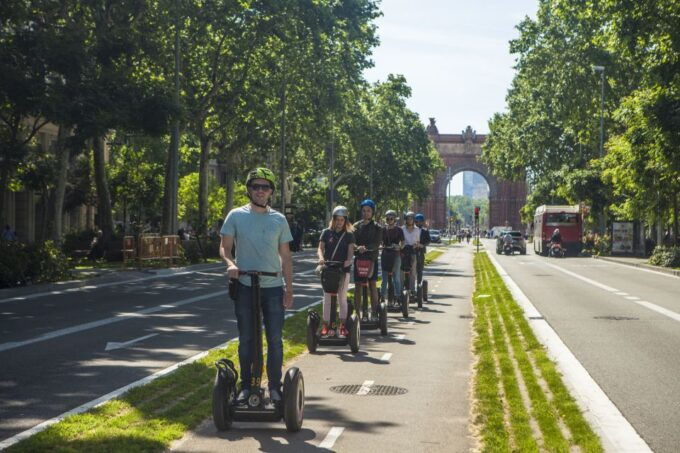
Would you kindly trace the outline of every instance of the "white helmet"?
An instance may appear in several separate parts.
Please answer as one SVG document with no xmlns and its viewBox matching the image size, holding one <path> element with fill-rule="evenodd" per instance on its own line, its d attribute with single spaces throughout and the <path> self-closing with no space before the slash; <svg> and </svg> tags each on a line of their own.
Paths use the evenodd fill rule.
<svg viewBox="0 0 680 453">
<path fill-rule="evenodd" d="M 347 208 L 341 205 L 337 205 L 339 206 L 336 206 L 332 213 L 333 217 L 338 216 L 348 217 L 349 212 Z"/>
<path fill-rule="evenodd" d="M 415 213 L 413 211 L 409 211 L 404 215 L 404 219 L 407 219 L 408 217 L 415 218 Z"/>
<path fill-rule="evenodd" d="M 392 216 L 396 218 L 397 216 L 397 215 L 396 211 L 392 210 L 387 210 L 385 214 L 385 217 Z"/>
</svg>

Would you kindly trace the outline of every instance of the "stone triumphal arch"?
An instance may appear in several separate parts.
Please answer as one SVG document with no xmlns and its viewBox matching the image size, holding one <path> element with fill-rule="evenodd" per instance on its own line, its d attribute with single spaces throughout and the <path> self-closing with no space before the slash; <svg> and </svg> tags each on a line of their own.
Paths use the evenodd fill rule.
<svg viewBox="0 0 680 453">
<path fill-rule="evenodd" d="M 527 188 L 525 182 L 515 182 L 500 180 L 493 176 L 479 158 L 481 154 L 481 145 L 485 142 L 486 135 L 478 134 L 469 126 L 460 134 L 440 134 L 435 123 L 435 118 L 430 118 L 430 123 L 427 128 L 428 136 L 433 142 L 446 167 L 444 171 L 437 174 L 430 192 L 430 197 L 422 203 L 416 203 L 416 210 L 423 213 L 429 219 L 431 228 L 445 228 L 447 219 L 446 190 L 450 180 L 455 174 L 464 171 L 473 171 L 482 175 L 487 181 L 489 188 L 489 227 L 505 225 L 506 221 L 515 229 L 521 229 L 520 210 L 526 201 Z"/>
</svg>

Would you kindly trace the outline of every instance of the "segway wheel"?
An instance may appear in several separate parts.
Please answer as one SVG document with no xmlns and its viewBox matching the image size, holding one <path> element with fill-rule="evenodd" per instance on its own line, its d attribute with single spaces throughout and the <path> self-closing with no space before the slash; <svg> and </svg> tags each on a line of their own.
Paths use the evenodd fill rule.
<svg viewBox="0 0 680 453">
<path fill-rule="evenodd" d="M 423 280 L 422 285 L 422 295 L 423 299 L 425 302 L 429 302 L 428 299 L 428 284 L 427 280 Z"/>
<path fill-rule="evenodd" d="M 318 345 L 318 339 L 317 332 L 319 323 L 318 314 L 315 312 L 311 311 L 308 313 L 307 324 L 307 347 L 309 352 L 313 354 L 316 350 Z"/>
<path fill-rule="evenodd" d="M 386 336 L 388 334 L 387 319 L 388 319 L 387 314 L 387 308 L 386 304 L 382 303 L 380 309 L 379 316 L 380 328 L 380 332 L 382 336 Z"/>
<path fill-rule="evenodd" d="M 422 284 L 417 290 L 416 296 L 417 304 L 418 308 L 422 308 L 423 299 Z"/>
<path fill-rule="evenodd" d="M 284 419 L 288 432 L 298 432 L 302 426 L 304 416 L 305 396 L 304 381 L 302 373 L 297 367 L 293 367 L 287 370 L 284 380 L 283 387 L 284 409 Z"/>
<path fill-rule="evenodd" d="M 226 431 L 231 427 L 233 420 L 231 409 L 231 403 L 235 397 L 236 379 L 230 369 L 217 371 L 213 387 L 212 403 L 213 421 L 216 428 L 220 431 Z"/>
<path fill-rule="evenodd" d="M 355 314 L 351 318 L 349 325 L 349 344 L 351 352 L 355 353 L 359 352 L 360 346 L 360 323 L 359 319 Z"/>
<path fill-rule="evenodd" d="M 409 314 L 409 294 L 407 290 L 402 296 L 401 300 L 402 304 L 402 314 L 403 318 L 408 318 Z"/>
</svg>

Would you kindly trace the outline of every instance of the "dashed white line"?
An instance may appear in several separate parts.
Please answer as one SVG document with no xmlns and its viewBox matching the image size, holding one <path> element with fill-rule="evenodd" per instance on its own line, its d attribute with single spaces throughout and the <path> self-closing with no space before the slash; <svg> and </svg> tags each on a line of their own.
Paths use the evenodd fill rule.
<svg viewBox="0 0 680 453">
<path fill-rule="evenodd" d="M 324 449 L 331 449 L 334 445 L 337 440 L 344 430 L 344 427 L 332 427 L 321 443 L 319 444 L 319 448 Z"/>
<path fill-rule="evenodd" d="M 636 303 L 673 319 L 680 322 L 680 314 L 674 312 L 649 302 L 645 301 L 633 301 Z"/>
<path fill-rule="evenodd" d="M 360 389 L 358 390 L 357 395 L 362 395 L 360 396 L 366 395 L 369 393 L 374 382 L 373 380 L 365 380 Z"/>
<path fill-rule="evenodd" d="M 621 296 L 628 296 L 628 293 L 624 292 L 619 292 L 621 291 L 617 292 L 614 294 Z"/>
<path fill-rule="evenodd" d="M 381 358 L 380 360 L 383 362 L 390 362 L 391 356 L 392 358 L 392 353 L 385 353 Z"/>
<path fill-rule="evenodd" d="M 624 298 L 628 300 L 633 300 L 633 301 L 641 299 L 639 297 L 635 296 L 625 296 Z"/>
</svg>

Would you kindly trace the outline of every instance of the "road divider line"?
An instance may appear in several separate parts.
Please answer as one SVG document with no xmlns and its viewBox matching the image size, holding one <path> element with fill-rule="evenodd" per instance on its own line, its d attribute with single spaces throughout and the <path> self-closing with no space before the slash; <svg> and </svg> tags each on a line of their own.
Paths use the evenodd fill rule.
<svg viewBox="0 0 680 453">
<path fill-rule="evenodd" d="M 227 290 L 220 291 L 190 298 L 171 303 L 159 305 L 131 313 L 126 313 L 115 316 L 54 331 L 26 340 L 9 342 L 0 344 L 0 352 L 52 339 L 71 334 L 135 318 L 137 318 L 193 303 L 216 297 L 222 296 L 228 294 Z"/>
<path fill-rule="evenodd" d="M 368 394 L 369 393 L 374 382 L 373 380 L 365 380 L 360 389 L 358 390 L 357 395 L 363 396 Z"/>
<path fill-rule="evenodd" d="M 318 448 L 323 449 L 332 449 L 335 443 L 340 436 L 344 432 L 344 427 L 332 427 L 321 443 L 320 443 Z"/>
<path fill-rule="evenodd" d="M 565 269 L 559 266 L 546 262 L 542 263 L 549 267 L 553 268 L 562 272 L 566 274 L 591 284 L 602 289 L 606 291 L 615 293 L 620 292 L 618 289 L 602 284 L 596 281 L 586 277 L 580 275 L 576 273 Z"/>
<path fill-rule="evenodd" d="M 626 296 L 629 294 L 607 286 L 588 278 L 562 268 L 558 266 L 547 263 L 544 263 L 547 265 L 576 278 L 608 291 L 613 292 L 619 295 Z M 630 299 L 631 301 L 677 321 L 680 321 L 680 314 L 677 313 L 652 303 L 645 301 L 641 301 Z"/>
<path fill-rule="evenodd" d="M 547 349 L 550 356 L 556 363 L 558 369 L 564 377 L 564 381 L 584 412 L 585 417 L 589 419 L 605 445 L 605 451 L 612 451 L 628 453 L 652 452 L 646 443 L 622 414 L 547 322 L 532 323 L 532 327 L 537 338 Z M 529 299 L 490 252 L 487 254 L 514 298 L 524 311 L 525 317 L 542 316 Z M 553 265 L 546 264 L 552 267 L 591 282 L 597 286 L 611 288 Z"/>
<path fill-rule="evenodd" d="M 674 312 L 652 303 L 645 301 L 633 301 L 633 302 L 652 310 L 671 318 L 675 320 L 680 322 L 680 314 Z"/>
<path fill-rule="evenodd" d="M 389 363 L 392 356 L 392 353 L 386 353 L 381 357 L 380 361 Z"/>
<path fill-rule="evenodd" d="M 203 271 L 216 269 L 224 265 L 220 265 L 218 266 L 211 266 L 195 270 L 172 272 L 164 274 L 158 274 L 151 276 L 114 282 L 102 283 L 95 285 L 89 285 L 78 287 L 43 292 L 30 294 L 23 296 L 16 296 L 4 299 L 0 299 L 0 304 L 19 301 L 34 299 L 41 297 L 53 295 L 58 295 L 66 293 L 103 288 L 114 286 L 141 282 L 156 279 L 162 279 L 186 275 Z"/>
<path fill-rule="evenodd" d="M 640 298 L 636 296 L 625 296 L 624 298 L 628 300 L 633 300 L 631 301 L 639 300 Z"/>
</svg>

